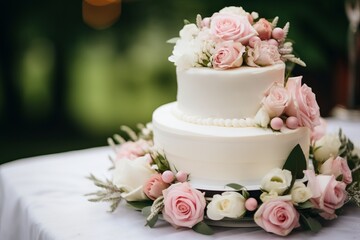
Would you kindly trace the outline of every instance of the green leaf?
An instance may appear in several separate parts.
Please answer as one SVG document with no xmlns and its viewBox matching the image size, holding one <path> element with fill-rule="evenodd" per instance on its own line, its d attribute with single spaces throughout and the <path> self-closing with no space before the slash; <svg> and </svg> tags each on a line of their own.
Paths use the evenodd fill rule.
<svg viewBox="0 0 360 240">
<path fill-rule="evenodd" d="M 130 201 L 126 202 L 132 207 L 137 210 L 141 210 L 144 209 L 144 208 L 152 205 L 153 201 L 149 200 L 145 200 L 143 201 Z"/>
<path fill-rule="evenodd" d="M 229 183 L 231 184 L 227 184 L 226 186 L 234 189 L 235 190 L 239 191 L 240 190 L 245 189 L 245 187 L 239 184 L 235 183 Z"/>
<path fill-rule="evenodd" d="M 152 214 L 151 207 L 152 206 L 147 206 L 149 207 L 145 207 L 142 209 L 142 213 L 147 219 L 146 227 L 147 226 L 152 227 L 150 228 L 154 227 L 158 219 L 158 214 L 153 214 L 151 218 L 148 217 Z"/>
<path fill-rule="evenodd" d="M 151 212 L 151 206 L 146 206 L 148 207 L 145 207 L 141 210 L 142 214 L 146 217 L 150 216 Z"/>
<path fill-rule="evenodd" d="M 193 226 L 192 229 L 196 232 L 197 232 L 201 234 L 207 235 L 211 235 L 214 234 L 213 228 L 212 230 L 207 224 L 202 221 L 203 222 L 200 222 Z"/>
<path fill-rule="evenodd" d="M 289 193 L 296 179 L 301 179 L 305 176 L 304 175 L 303 171 L 306 170 L 306 165 L 307 167 L 306 161 L 307 161 L 303 152 L 299 144 L 297 144 L 292 150 L 287 159 L 283 167 L 283 169 L 289 170 L 291 172 L 292 176 L 292 180 L 290 186 L 286 192 L 283 194 L 285 195 Z"/>
<path fill-rule="evenodd" d="M 151 228 L 153 228 L 155 225 L 158 219 L 158 214 L 155 214 L 151 217 L 153 218 L 147 219 L 147 224 L 145 224 Z"/>
<path fill-rule="evenodd" d="M 309 201 L 307 201 L 303 203 L 299 203 L 297 207 L 299 209 L 310 209 L 314 207 L 314 205 Z"/>
<path fill-rule="evenodd" d="M 308 229 L 312 231 L 313 232 L 319 232 L 322 227 L 322 225 L 314 218 L 303 215 L 305 214 L 300 214 L 300 221 L 302 226 L 306 229 Z"/>
</svg>

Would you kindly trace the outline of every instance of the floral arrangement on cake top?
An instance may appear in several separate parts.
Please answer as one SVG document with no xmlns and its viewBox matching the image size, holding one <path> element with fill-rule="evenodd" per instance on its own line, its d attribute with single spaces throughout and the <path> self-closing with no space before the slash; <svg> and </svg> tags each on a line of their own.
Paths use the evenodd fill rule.
<svg viewBox="0 0 360 240">
<path fill-rule="evenodd" d="M 136 133 L 127 127 L 121 127 L 129 136 L 129 140 L 125 141 L 120 135 L 115 135 L 113 139 L 109 139 L 109 143 L 113 148 L 115 154 L 111 158 L 113 164 L 112 171 L 112 179 L 103 181 L 90 174 L 89 178 L 101 190 L 88 194 L 90 201 L 96 202 L 103 201 L 111 203 L 111 211 L 115 211 L 123 199 L 131 207 L 143 213 L 146 218 L 146 225 L 153 228 L 160 217 L 176 228 L 189 228 L 203 234 L 211 234 L 215 231 L 210 227 L 220 221 L 240 222 L 251 219 L 255 224 L 268 232 L 283 236 L 290 234 L 293 229 L 298 227 L 316 232 L 321 228 L 321 221 L 334 219 L 338 216 L 342 207 L 349 201 L 355 201 L 360 208 L 360 158 L 354 151 L 354 145 L 340 130 L 338 134 L 325 134 L 324 128 L 317 128 L 313 135 L 313 139 L 310 149 L 310 167 L 306 169 L 306 159 L 299 145 L 294 147 L 282 169 L 276 167 L 263 177 L 258 191 L 249 191 L 238 183 L 230 183 L 226 186 L 232 189 L 224 192 L 209 193 L 191 187 L 191 174 L 178 170 L 167 161 L 166 156 L 153 147 L 153 137 L 151 123 L 146 126 L 140 125 L 140 131 Z"/>
<path fill-rule="evenodd" d="M 196 24 L 185 21 L 185 26 L 181 29 L 179 38 L 172 38 L 167 42 L 175 44 L 172 54 L 168 59 L 180 69 L 187 69 L 193 67 L 207 67 L 217 69 L 223 69 L 238 68 L 245 65 L 255 67 L 272 65 L 279 61 L 290 61 L 305 67 L 305 63 L 302 60 L 294 56 L 293 51 L 292 43 L 286 40 L 290 24 L 287 22 L 283 28 L 277 27 L 279 17 L 275 17 L 271 22 L 264 18 L 260 18 L 256 12 L 248 13 L 241 7 L 232 7 L 224 8 L 210 17 L 203 18 L 197 14 Z"/>
</svg>

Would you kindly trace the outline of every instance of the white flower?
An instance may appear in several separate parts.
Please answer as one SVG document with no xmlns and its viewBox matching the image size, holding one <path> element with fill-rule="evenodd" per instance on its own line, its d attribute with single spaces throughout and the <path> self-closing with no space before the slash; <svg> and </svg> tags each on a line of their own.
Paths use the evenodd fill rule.
<svg viewBox="0 0 360 240">
<path fill-rule="evenodd" d="M 264 176 L 261 182 L 261 189 L 270 193 L 271 192 L 275 192 L 280 195 L 287 190 L 287 189 L 290 185 L 292 178 L 291 172 L 287 170 L 283 170 L 279 168 L 274 168 L 276 169 L 272 169 L 269 173 Z"/>
<path fill-rule="evenodd" d="M 261 127 L 266 128 L 270 122 L 270 118 L 268 113 L 264 107 L 261 107 L 258 111 L 255 116 L 255 120 L 254 118 L 256 124 L 260 125 Z"/>
<path fill-rule="evenodd" d="M 266 192 L 263 192 L 260 196 L 260 198 L 263 203 L 268 201 L 276 199 L 284 201 L 290 201 L 291 199 L 291 195 L 289 195 L 279 196 L 277 192 L 273 191 L 268 192 L 270 193 Z"/>
<path fill-rule="evenodd" d="M 302 203 L 308 200 L 312 197 L 312 193 L 311 191 L 304 183 L 300 182 L 295 182 L 291 190 L 291 197 L 293 202 L 296 203 Z"/>
<path fill-rule="evenodd" d="M 194 24 L 187 24 L 180 30 L 179 34 L 180 38 L 184 40 L 190 40 L 195 39 L 197 35 L 198 35 L 200 31 L 198 27 Z"/>
<path fill-rule="evenodd" d="M 340 148 L 341 144 L 339 137 L 337 134 L 327 134 L 315 142 L 314 149 L 315 149 L 314 154 L 315 160 L 320 161 L 318 162 L 323 162 L 332 156 L 337 156 Z"/>
<path fill-rule="evenodd" d="M 147 198 L 143 191 L 143 186 L 152 175 L 156 173 L 156 171 L 150 167 L 150 159 L 149 155 L 144 155 L 146 156 L 139 157 L 133 160 L 131 160 L 124 158 L 120 160 L 115 163 L 115 168 L 113 174 L 113 183 L 119 188 L 123 189 L 124 191 L 121 195 L 121 197 L 128 201 L 137 201 L 147 199 Z"/>
<path fill-rule="evenodd" d="M 224 217 L 233 218 L 238 218 L 245 214 L 246 211 L 245 206 L 245 199 L 240 193 L 236 192 L 225 192 L 221 195 L 217 194 L 213 196 L 213 197 L 212 201 L 208 204 L 207 209 L 207 215 L 210 219 L 215 220 L 220 220 L 224 218 Z"/>
</svg>

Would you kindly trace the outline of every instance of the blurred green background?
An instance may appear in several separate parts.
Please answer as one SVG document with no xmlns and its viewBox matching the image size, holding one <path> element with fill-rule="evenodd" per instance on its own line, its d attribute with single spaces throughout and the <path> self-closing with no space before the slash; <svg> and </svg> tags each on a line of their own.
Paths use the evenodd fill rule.
<svg viewBox="0 0 360 240">
<path fill-rule="evenodd" d="M 209 1 L 201 0 L 152 0 L 122 1 L 120 18 L 111 27 L 101 30 L 94 29 L 85 24 L 82 18 L 82 2 L 71 0 L 20 0 L 16 1 L 3 1 L 0 8 L 0 163 L 26 157 L 106 145 L 106 138 L 119 131 L 119 125 L 128 125 L 133 127 L 138 123 L 150 122 L 152 113 L 159 105 L 176 100 L 176 83 L 175 68 L 167 59 L 172 50 L 172 45 L 166 43 L 167 40 L 178 35 L 178 31 L 182 28 L 184 18 L 194 22 L 197 13 L 208 16 L 226 6 L 243 6 L 246 11 L 258 11 L 260 16 L 267 18 L 280 17 L 279 25 L 283 26 L 289 20 L 291 24 L 289 37 L 295 40 L 295 52 L 308 64 L 306 68 L 296 67 L 293 73 L 303 75 L 305 83 L 311 86 L 317 94 L 323 117 L 327 116 L 334 105 L 342 100 L 341 84 L 346 74 L 346 42 L 348 23 L 344 9 L 344 1 L 336 0 L 271 1 L 261 0 L 236 1 L 224 0 Z"/>
</svg>

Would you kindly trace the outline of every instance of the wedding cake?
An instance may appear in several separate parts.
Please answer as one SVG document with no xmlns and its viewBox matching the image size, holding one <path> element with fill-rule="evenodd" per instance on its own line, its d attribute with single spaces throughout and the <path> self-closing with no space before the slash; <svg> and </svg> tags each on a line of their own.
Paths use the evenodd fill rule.
<svg viewBox="0 0 360 240">
<path fill-rule="evenodd" d="M 114 151 L 112 173 L 112 178 L 103 181 L 90 174 L 89 178 L 100 190 L 87 195 L 93 196 L 90 201 L 111 202 L 111 211 L 115 211 L 123 199 L 130 206 L 146 215 L 146 226 L 154 227 L 158 219 L 163 219 L 176 228 L 190 228 L 197 232 L 210 235 L 214 232 L 210 226 L 261 227 L 266 231 L 283 236 L 290 234 L 293 229 L 298 227 L 315 232 L 319 231 L 322 221 L 336 218 L 339 211 L 350 199 L 360 205 L 360 158 L 354 151 L 354 144 L 339 130 L 338 134 L 326 133 L 325 121 L 320 118 L 319 106 L 310 87 L 302 83 L 302 76 L 288 77 L 286 63 L 305 66 L 304 62 L 294 56 L 291 42 L 287 42 L 288 24 L 281 28 L 277 26 L 278 18 L 274 18 L 271 22 L 258 16 L 255 12 L 249 13 L 240 7 L 226 7 L 206 19 L 198 15 L 195 23 L 186 22 L 179 37 L 168 41 L 175 44 L 170 60 L 176 65 L 177 85 L 177 101 L 158 107 L 153 114 L 152 123 L 138 126 L 140 131 L 134 131 L 124 125 L 121 129 L 129 135 L 127 141 L 118 134 L 108 140 Z"/>
<path fill-rule="evenodd" d="M 308 126 L 299 123 L 299 118 L 311 118 L 311 126 L 315 126 L 319 121 L 319 109 L 315 100 L 298 103 L 291 95 L 298 94 L 286 88 L 285 71 L 285 60 L 295 60 L 298 64 L 303 62 L 291 55 L 291 45 L 285 41 L 288 24 L 285 29 L 275 27 L 276 22 L 271 23 L 263 18 L 253 25 L 255 14 L 249 14 L 241 8 L 228 7 L 215 14 L 210 18 L 202 19 L 198 17 L 197 24 L 187 24 L 180 32 L 180 38 L 176 39 L 173 54 L 170 59 L 177 67 L 177 101 L 160 107 L 153 113 L 154 143 L 156 148 L 162 150 L 171 164 L 191 174 L 190 179 L 193 186 L 201 189 L 222 190 L 228 182 L 240 182 L 250 189 L 258 187 L 263 176 L 275 167 L 281 168 L 294 147 L 299 143 L 307 158 L 310 144 L 310 132 Z M 298 121 L 294 125 L 271 128 L 270 118 L 285 121 L 290 117 L 290 121 Z M 297 109 L 299 104 L 306 104 L 308 112 Z M 263 102 L 267 108 L 262 108 Z"/>
</svg>

